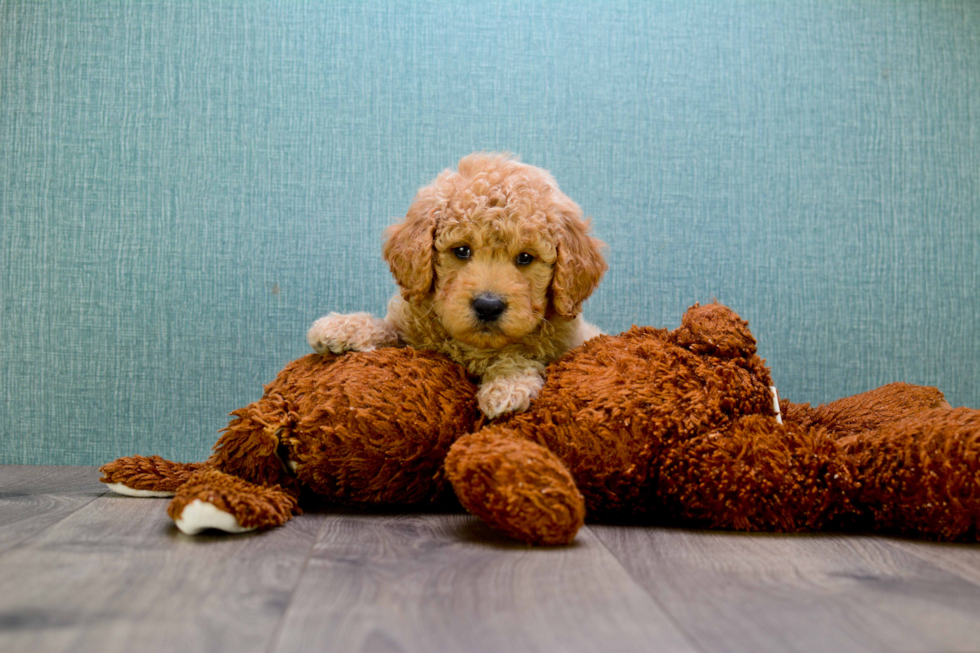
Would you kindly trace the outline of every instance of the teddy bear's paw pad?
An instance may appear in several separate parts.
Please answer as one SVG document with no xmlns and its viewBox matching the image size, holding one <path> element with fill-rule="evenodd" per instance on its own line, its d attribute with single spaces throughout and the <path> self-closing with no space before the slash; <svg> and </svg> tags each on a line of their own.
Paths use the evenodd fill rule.
<svg viewBox="0 0 980 653">
<path fill-rule="evenodd" d="M 529 409 L 532 400 L 537 397 L 544 385 L 544 377 L 534 372 L 500 377 L 482 383 L 477 394 L 479 408 L 487 418 L 494 419 L 504 414 L 512 412 L 523 412 Z"/>
<path fill-rule="evenodd" d="M 130 488 L 122 483 L 105 483 L 106 487 L 114 493 L 126 496 L 145 498 L 158 497 L 156 498 L 171 497 L 175 495 L 175 491 L 147 490 Z"/>
<path fill-rule="evenodd" d="M 255 530 L 256 527 L 243 527 L 233 515 L 217 508 L 212 504 L 199 499 L 195 499 L 186 505 L 175 520 L 175 524 L 179 530 L 188 535 L 195 535 L 210 528 L 230 533 L 241 533 Z"/>
</svg>

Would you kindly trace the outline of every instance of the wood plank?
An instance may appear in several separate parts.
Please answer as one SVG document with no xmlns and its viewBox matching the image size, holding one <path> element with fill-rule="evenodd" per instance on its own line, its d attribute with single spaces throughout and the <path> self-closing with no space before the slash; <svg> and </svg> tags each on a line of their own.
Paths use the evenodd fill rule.
<svg viewBox="0 0 980 653">
<path fill-rule="evenodd" d="M 297 518 L 286 527 L 259 534 L 188 537 L 178 532 L 165 513 L 166 500 L 140 499 L 110 495 L 100 497 L 39 534 L 0 554 L 0 651 L 40 651 L 262 651 L 266 650 L 301 574 L 322 519 L 316 515 Z"/>
<path fill-rule="evenodd" d="M 370 514 L 338 514 L 326 520 L 284 623 L 275 651 L 590 651 L 689 651 L 696 650 L 586 527 L 571 546 L 563 548 L 530 548 L 501 538 L 476 519 L 464 514 Z"/>
<path fill-rule="evenodd" d="M 973 584 L 980 585 L 980 544 L 954 543 L 942 543 L 900 539 L 889 539 L 890 544 L 922 559 Z"/>
<path fill-rule="evenodd" d="M 0 466 L 0 552 L 8 549 L 51 526 L 97 498 L 106 492 L 105 486 L 98 481 L 99 475 L 96 467 L 25 466 Z"/>
<path fill-rule="evenodd" d="M 11 493 L 65 493 L 104 490 L 106 486 L 98 481 L 100 474 L 97 467 L 91 466 L 46 466 L 24 465 L 2 465 L 0 469 L 0 495 Z"/>
<path fill-rule="evenodd" d="M 857 536 L 747 534 L 614 526 L 592 526 L 595 533 L 641 584 L 653 595 L 686 633 L 705 650 L 756 652 L 762 650 L 797 651 L 972 651 L 980 640 L 980 588 L 880 538 Z"/>
</svg>

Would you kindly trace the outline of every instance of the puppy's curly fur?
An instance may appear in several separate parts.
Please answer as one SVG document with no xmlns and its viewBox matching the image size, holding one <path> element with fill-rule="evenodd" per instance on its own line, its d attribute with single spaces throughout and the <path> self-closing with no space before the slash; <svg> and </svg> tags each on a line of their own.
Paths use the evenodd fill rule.
<svg viewBox="0 0 980 653">
<path fill-rule="evenodd" d="M 366 351 L 381 346 L 404 345 L 443 352 L 482 380 L 478 398 L 481 410 L 491 419 L 507 412 L 526 410 L 543 385 L 545 366 L 569 349 L 600 333 L 579 316 L 582 304 L 595 289 L 607 267 L 600 250 L 604 245 L 593 237 L 579 207 L 560 191 L 551 174 L 507 155 L 478 153 L 462 158 L 456 170 L 447 170 L 418 192 L 404 220 L 388 229 L 383 253 L 401 292 L 391 299 L 384 321 L 365 313 L 327 315 L 314 323 L 308 334 L 309 343 L 318 352 Z"/>
</svg>

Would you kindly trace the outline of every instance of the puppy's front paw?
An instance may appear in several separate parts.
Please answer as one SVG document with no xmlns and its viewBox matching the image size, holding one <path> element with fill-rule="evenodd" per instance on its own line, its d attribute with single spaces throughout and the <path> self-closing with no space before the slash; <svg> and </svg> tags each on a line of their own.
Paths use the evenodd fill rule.
<svg viewBox="0 0 980 653">
<path fill-rule="evenodd" d="M 397 334 L 388 323 L 367 313 L 338 314 L 331 313 L 314 322 L 307 334 L 308 343 L 319 354 L 331 353 L 340 354 L 349 351 L 370 351 L 378 347 L 395 344 L 398 340 Z"/>
<path fill-rule="evenodd" d="M 478 406 L 486 417 L 493 419 L 505 413 L 526 411 L 530 406 L 531 401 L 537 397 L 544 384 L 544 378 L 539 374 L 531 372 L 522 374 L 498 377 L 482 383 L 477 394 Z"/>
</svg>

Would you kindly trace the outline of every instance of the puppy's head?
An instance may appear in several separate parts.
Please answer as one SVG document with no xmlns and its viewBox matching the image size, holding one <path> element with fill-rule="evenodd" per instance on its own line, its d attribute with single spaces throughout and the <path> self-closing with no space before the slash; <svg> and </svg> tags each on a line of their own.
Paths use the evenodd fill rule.
<svg viewBox="0 0 980 653">
<path fill-rule="evenodd" d="M 559 190 L 550 173 L 503 155 L 474 154 L 461 159 L 457 170 L 446 170 L 433 182 L 419 191 L 404 221 L 389 228 L 383 254 L 406 300 L 415 303 L 431 297 L 432 308 L 450 336 L 478 348 L 498 348 L 517 341 L 536 329 L 545 318 L 555 314 L 571 319 L 580 312 L 582 302 L 592 293 L 607 267 L 600 251 L 602 243 L 589 235 L 589 225 L 583 220 L 580 208 Z"/>
</svg>

